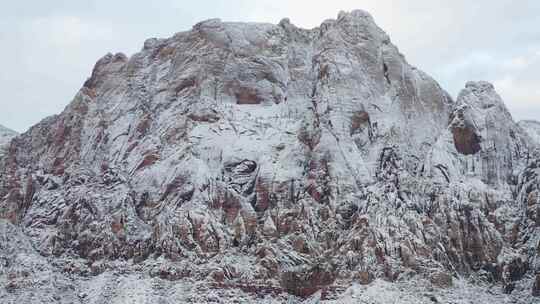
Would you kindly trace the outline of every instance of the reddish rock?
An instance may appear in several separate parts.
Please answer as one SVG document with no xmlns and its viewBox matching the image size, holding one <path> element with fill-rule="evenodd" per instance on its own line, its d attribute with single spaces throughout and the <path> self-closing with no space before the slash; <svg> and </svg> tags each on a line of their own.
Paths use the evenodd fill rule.
<svg viewBox="0 0 540 304">
<path fill-rule="evenodd" d="M 368 271 L 359 271 L 361 272 L 356 273 L 355 278 L 360 284 L 365 285 L 369 284 L 374 281 L 374 276 Z"/>
<path fill-rule="evenodd" d="M 160 159 L 158 154 L 153 153 L 155 152 L 150 152 L 145 155 L 143 159 L 136 168 L 135 171 L 137 171 L 154 164 Z"/>
<path fill-rule="evenodd" d="M 478 153 L 481 149 L 480 142 L 480 138 L 475 131 L 472 126 L 467 126 L 463 127 L 456 127 L 452 129 L 453 139 L 454 137 L 454 143 L 456 150 L 462 154 L 466 155 L 470 155 Z"/>
<path fill-rule="evenodd" d="M 370 119 L 369 114 L 365 111 L 354 112 L 351 118 L 350 133 L 350 134 L 354 134 L 357 130 L 361 128 L 366 127 L 370 128 Z"/>
</svg>

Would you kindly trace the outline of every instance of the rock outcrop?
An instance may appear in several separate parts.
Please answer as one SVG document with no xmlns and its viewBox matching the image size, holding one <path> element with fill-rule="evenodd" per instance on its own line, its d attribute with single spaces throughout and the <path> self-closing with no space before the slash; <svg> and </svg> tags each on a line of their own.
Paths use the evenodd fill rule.
<svg viewBox="0 0 540 304">
<path fill-rule="evenodd" d="M 432 78 L 409 64 L 367 12 L 354 11 L 323 22 L 320 27 L 309 30 L 298 28 L 285 19 L 277 25 L 257 23 L 228 23 L 215 19 L 202 22 L 168 39 L 147 39 L 142 50 L 129 58 L 122 54 L 108 54 L 98 61 L 90 77 L 67 108 L 58 115 L 47 118 L 13 140 L 0 169 L 0 216 L 8 234 L 30 244 L 46 269 L 75 277 L 106 276 L 114 271 L 158 278 L 166 285 L 188 278 L 222 290 L 229 288 L 276 299 L 288 293 L 304 298 L 320 292 L 325 295 L 358 282 L 367 285 L 379 279 L 395 282 L 412 279 L 425 280 L 441 288 L 452 288 L 455 278 L 477 277 L 500 285 L 500 292 L 517 289 L 537 293 L 539 284 L 532 282 L 537 270 L 538 240 L 538 159 L 530 136 L 515 123 L 491 83 L 469 82 L 455 101 Z M 24 273 L 16 272 L 17 253 L 7 255 L 0 282 L 6 282 L 9 299 L 25 299 Z M 523 300 L 521 290 L 515 297 Z"/>
</svg>

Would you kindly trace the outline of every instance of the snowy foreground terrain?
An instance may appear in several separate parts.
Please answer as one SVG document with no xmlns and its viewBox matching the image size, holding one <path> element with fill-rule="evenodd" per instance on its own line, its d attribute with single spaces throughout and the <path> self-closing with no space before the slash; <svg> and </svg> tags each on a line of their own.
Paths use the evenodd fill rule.
<svg viewBox="0 0 540 304">
<path fill-rule="evenodd" d="M 540 303 L 540 123 L 532 121 L 515 123 L 492 83 L 469 81 L 455 100 L 432 78 L 409 64 L 366 11 L 345 12 L 313 29 L 300 29 L 284 18 L 279 24 L 223 22 L 217 19 L 204 21 L 167 39 L 148 39 L 140 52 L 128 58 L 122 53 L 104 55 L 95 65 L 92 74 L 62 113 L 46 118 L 20 135 L 0 129 L 0 303 L 483 303 Z"/>
</svg>

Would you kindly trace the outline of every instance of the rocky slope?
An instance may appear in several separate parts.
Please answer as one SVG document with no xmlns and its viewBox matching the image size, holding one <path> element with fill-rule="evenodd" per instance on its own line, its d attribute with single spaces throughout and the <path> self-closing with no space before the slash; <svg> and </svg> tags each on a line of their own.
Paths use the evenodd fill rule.
<svg viewBox="0 0 540 304">
<path fill-rule="evenodd" d="M 142 50 L 129 58 L 120 53 L 106 55 L 97 62 L 92 74 L 63 113 L 46 119 L 12 141 L 0 171 L 0 213 L 2 234 L 0 279 L 2 296 L 12 302 L 123 303 L 129 299 L 142 302 L 187 302 L 268 301 L 351 301 L 360 283 L 370 290 L 399 288 L 395 293 L 411 291 L 417 303 L 438 301 L 438 297 L 456 302 L 477 299 L 481 289 L 487 301 L 530 303 L 540 291 L 539 236 L 539 164 L 536 143 L 513 120 L 491 83 L 469 82 L 455 101 L 430 77 L 409 64 L 367 12 L 353 10 L 310 30 L 298 28 L 284 18 L 278 25 L 207 20 L 168 39 L 147 39 Z M 469 287 L 477 292 L 459 297 Z"/>
</svg>

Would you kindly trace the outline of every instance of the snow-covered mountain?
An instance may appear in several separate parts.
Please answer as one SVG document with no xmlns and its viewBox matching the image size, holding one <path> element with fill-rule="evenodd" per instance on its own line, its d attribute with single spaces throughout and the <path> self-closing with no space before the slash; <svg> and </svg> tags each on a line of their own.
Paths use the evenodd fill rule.
<svg viewBox="0 0 540 304">
<path fill-rule="evenodd" d="M 484 82 L 468 82 L 455 102 L 432 78 L 409 64 L 368 13 L 359 10 L 341 14 L 311 30 L 298 28 L 285 19 L 277 25 L 258 23 L 228 23 L 213 18 L 166 39 L 148 39 L 140 52 L 129 58 L 120 53 L 103 56 L 70 105 L 61 114 L 45 119 L 14 140 L 0 170 L 1 272 L 2 298 L 21 303 L 124 303 L 291 302 L 357 303 L 394 303 L 395 297 L 403 297 L 403 303 L 455 302 L 533 303 L 540 292 L 540 222 L 539 209 L 540 163 L 533 140 L 512 118 L 492 84 Z M 375 298 L 369 296 L 378 292 L 396 296 Z"/>
<path fill-rule="evenodd" d="M 17 132 L 14 131 L 1 125 L 0 126 L 0 146 L 3 146 L 9 143 L 10 140 L 17 135 Z"/>
<path fill-rule="evenodd" d="M 518 123 L 520 127 L 522 127 L 529 136 L 539 145 L 540 145 L 540 122 L 532 120 L 523 120 Z"/>
<path fill-rule="evenodd" d="M 0 159 L 5 152 L 5 151 L 12 138 L 14 138 L 18 133 L 12 130 L 1 125 L 0 126 Z"/>
</svg>

